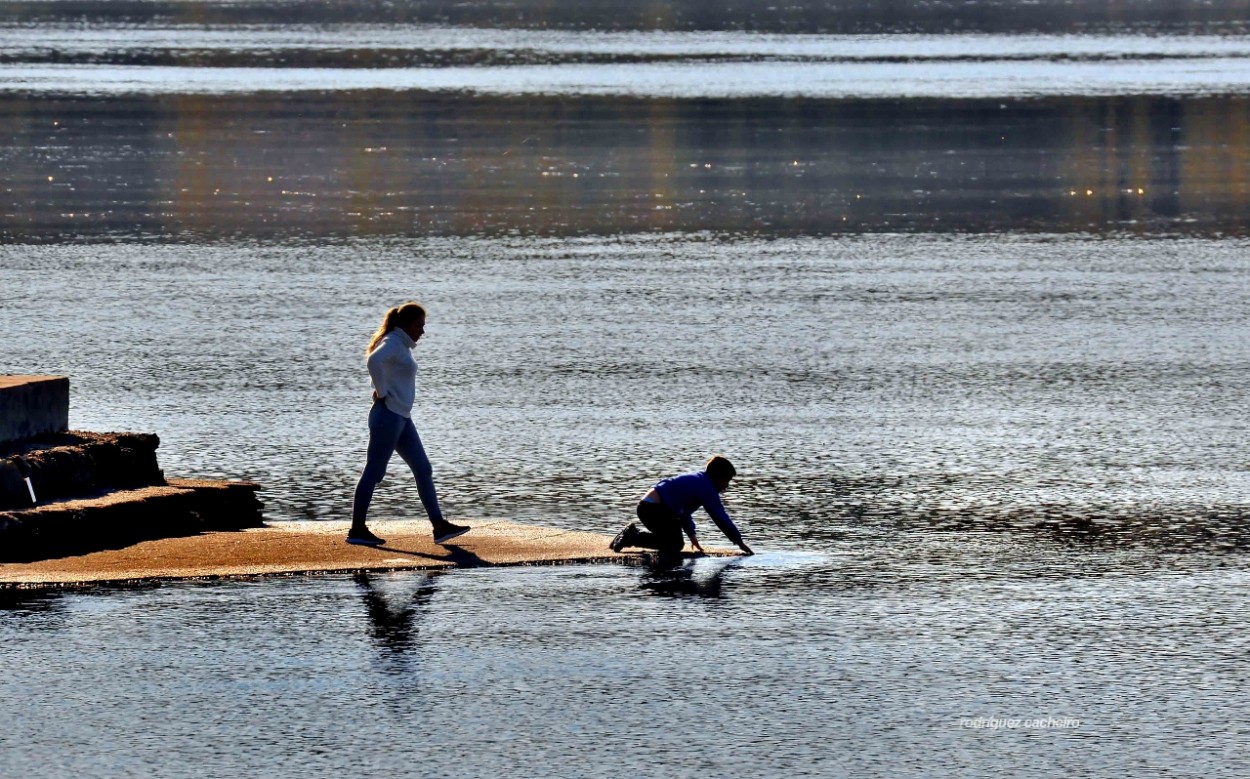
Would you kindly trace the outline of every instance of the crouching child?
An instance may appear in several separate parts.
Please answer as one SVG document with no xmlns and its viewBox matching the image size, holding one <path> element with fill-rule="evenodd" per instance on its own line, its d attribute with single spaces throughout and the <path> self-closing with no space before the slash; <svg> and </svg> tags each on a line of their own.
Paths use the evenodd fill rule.
<svg viewBox="0 0 1250 779">
<path fill-rule="evenodd" d="M 616 553 L 628 547 L 653 549 L 665 554 L 679 554 L 685 545 L 683 530 L 696 550 L 704 552 L 696 534 L 693 512 L 701 506 L 725 536 L 747 555 L 753 554 L 722 504 L 720 494 L 726 490 L 737 471 L 728 459 L 717 455 L 707 461 L 704 470 L 680 475 L 661 480 L 644 495 L 637 507 L 638 518 L 646 530 L 639 529 L 635 523 L 630 523 L 611 541 L 610 548 Z"/>
</svg>

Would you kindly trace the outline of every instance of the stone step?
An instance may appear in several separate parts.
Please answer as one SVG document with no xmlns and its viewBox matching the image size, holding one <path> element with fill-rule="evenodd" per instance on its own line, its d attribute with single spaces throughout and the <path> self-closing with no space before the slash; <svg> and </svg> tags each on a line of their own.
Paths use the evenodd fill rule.
<svg viewBox="0 0 1250 779">
<path fill-rule="evenodd" d="M 89 496 L 108 490 L 127 489 L 165 484 L 156 456 L 160 438 L 153 434 L 127 433 L 96 433 L 71 431 L 62 433 L 45 435 L 0 445 L 0 509 L 24 509 L 32 506 L 30 493 L 32 488 L 38 503 Z"/>
<path fill-rule="evenodd" d="M 126 547 L 140 541 L 193 535 L 208 531 L 262 527 L 262 505 L 255 495 L 259 485 L 246 482 L 226 482 L 172 478 L 167 484 L 109 491 L 93 497 L 53 502 L 26 509 L 0 511 L 0 562 L 26 562 Z"/>
</svg>

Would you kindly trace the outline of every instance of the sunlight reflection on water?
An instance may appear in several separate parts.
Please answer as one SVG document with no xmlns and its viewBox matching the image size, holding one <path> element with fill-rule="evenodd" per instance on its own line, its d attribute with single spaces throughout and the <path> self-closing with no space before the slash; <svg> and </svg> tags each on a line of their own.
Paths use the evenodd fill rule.
<svg viewBox="0 0 1250 779">
<path fill-rule="evenodd" d="M 783 62 L 533 66 L 375 70 L 320 68 L 227 68 L 0 65 L 0 79 L 10 91 L 99 95 L 122 94 L 206 94 L 253 93 L 261 83 L 266 91 L 393 90 L 453 91 L 495 95 L 600 95 L 677 98 L 742 98 L 766 96 L 835 98 L 986 98 L 1067 95 L 1210 95 L 1243 94 L 1250 90 L 1250 59 L 1219 57 L 1199 60 L 1159 61 L 1146 59 L 1123 62 L 999 62 L 849 63 Z"/>
</svg>

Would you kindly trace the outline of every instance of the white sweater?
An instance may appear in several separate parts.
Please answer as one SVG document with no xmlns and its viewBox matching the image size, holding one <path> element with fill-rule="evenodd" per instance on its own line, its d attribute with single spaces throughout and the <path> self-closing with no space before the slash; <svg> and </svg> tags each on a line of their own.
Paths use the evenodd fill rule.
<svg viewBox="0 0 1250 779">
<path fill-rule="evenodd" d="M 387 408 L 402 417 L 410 418 L 415 398 L 415 383 L 418 366 L 411 352 L 416 343 L 401 329 L 397 327 L 390 330 L 367 357 L 367 366 L 373 388 L 383 399 Z"/>
</svg>

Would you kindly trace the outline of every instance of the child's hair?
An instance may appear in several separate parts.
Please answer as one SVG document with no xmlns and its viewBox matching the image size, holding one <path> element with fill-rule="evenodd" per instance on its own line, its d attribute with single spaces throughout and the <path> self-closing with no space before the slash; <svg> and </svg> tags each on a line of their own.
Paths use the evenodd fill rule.
<svg viewBox="0 0 1250 779">
<path fill-rule="evenodd" d="M 366 350 L 366 356 L 374 350 L 385 335 L 397 326 L 408 324 L 419 318 L 424 319 L 427 313 L 423 306 L 415 302 L 408 302 L 387 310 L 381 324 L 372 336 Z"/>
<path fill-rule="evenodd" d="M 707 462 L 705 466 L 705 471 L 715 480 L 730 479 L 736 476 L 736 469 L 732 463 L 726 458 L 720 455 L 713 455 Z"/>
</svg>

